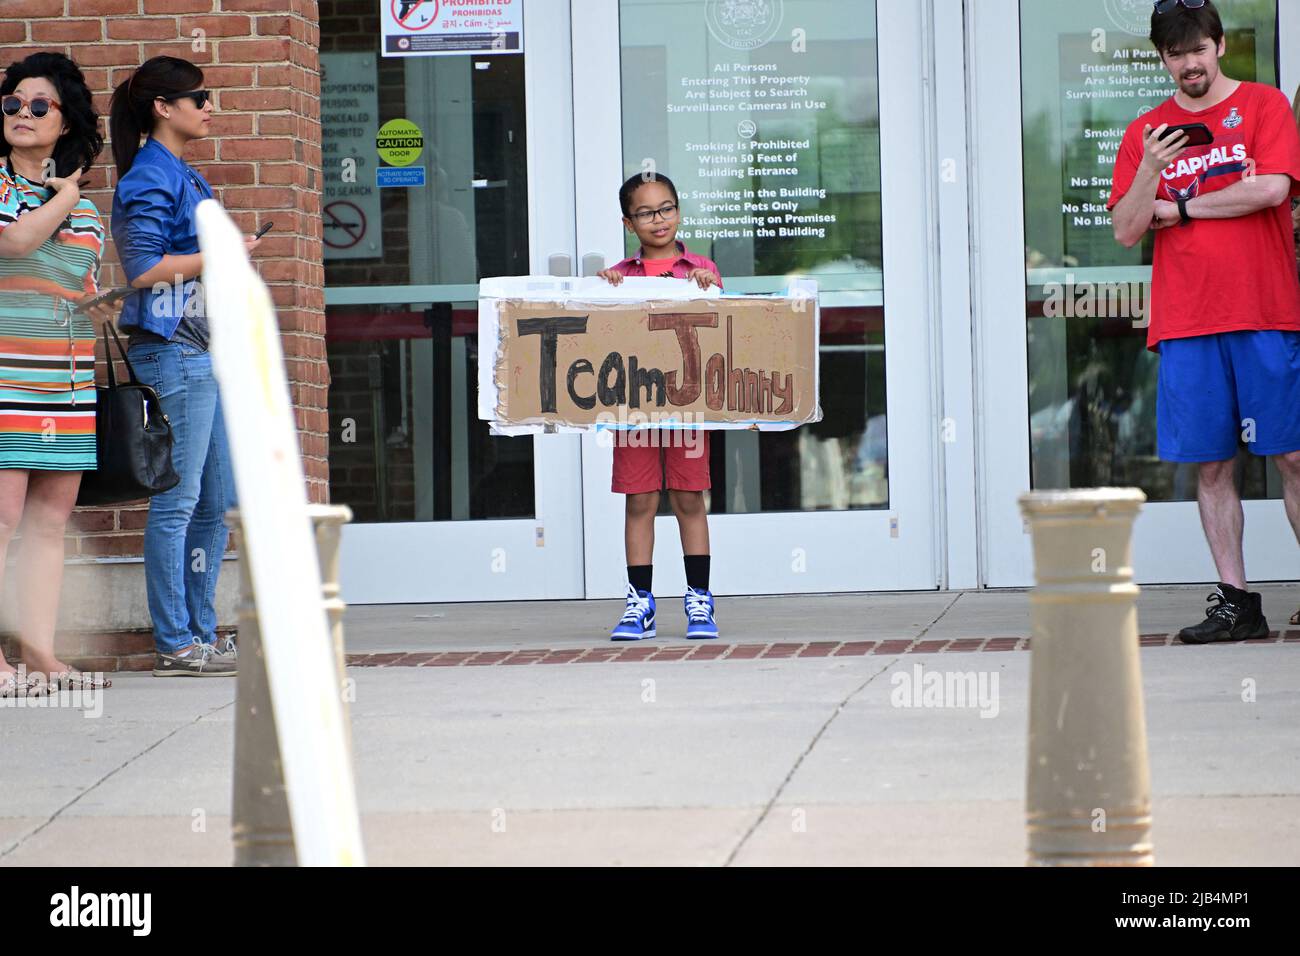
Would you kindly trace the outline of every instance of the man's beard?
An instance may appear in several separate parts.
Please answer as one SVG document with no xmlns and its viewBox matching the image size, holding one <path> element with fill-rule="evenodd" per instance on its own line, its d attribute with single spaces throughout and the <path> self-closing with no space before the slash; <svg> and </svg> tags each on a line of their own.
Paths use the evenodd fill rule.
<svg viewBox="0 0 1300 956">
<path fill-rule="evenodd" d="M 1179 79 L 1179 89 L 1187 96 L 1198 99 L 1206 95 L 1211 85 L 1211 79 L 1207 73 L 1203 72 L 1195 80 Z"/>
</svg>

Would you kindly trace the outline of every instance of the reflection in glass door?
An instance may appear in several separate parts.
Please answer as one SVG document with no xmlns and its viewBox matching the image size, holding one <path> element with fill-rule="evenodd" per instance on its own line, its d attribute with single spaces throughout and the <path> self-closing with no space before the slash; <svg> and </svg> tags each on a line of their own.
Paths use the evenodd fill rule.
<svg viewBox="0 0 1300 956">
<path fill-rule="evenodd" d="M 711 443 L 711 520 L 715 590 L 727 594 L 935 587 L 936 570 L 927 269 L 925 222 L 928 185 L 913 174 L 924 145 L 924 99 L 916 63 L 924 58 L 920 3 L 858 4 L 849 18 L 838 3 L 814 0 L 728 7 L 704 0 L 666 4 L 655 0 L 576 0 L 574 46 L 590 52 L 575 64 L 575 133 L 578 144 L 579 247 L 587 274 L 638 251 L 622 230 L 616 192 L 623 178 L 653 168 L 674 180 L 681 204 L 680 241 L 717 262 L 729 293 L 769 293 L 784 290 L 793 275 L 820 282 L 822 422 L 785 433 L 719 432 Z M 588 596 L 622 593 L 622 498 L 610 492 L 610 450 L 587 438 L 583 454 Z M 683 576 L 673 519 L 658 519 L 655 577 L 669 594 Z M 890 115 L 895 119 L 883 148 L 881 130 Z"/>
<path fill-rule="evenodd" d="M 1139 580 L 1155 582 L 1210 581 L 1218 578 L 1202 534 L 1196 503 L 1196 466 L 1160 462 L 1156 450 L 1156 390 L 1159 356 L 1146 348 L 1153 236 L 1129 250 L 1116 243 L 1105 207 L 1118 143 L 1130 121 L 1174 93 L 1174 84 L 1148 39 L 1150 5 L 1132 10 L 1100 0 L 1061 5 L 1019 0 L 996 0 L 972 13 L 977 63 L 971 94 L 982 207 L 978 216 L 985 294 L 980 317 L 986 417 L 987 584 L 1030 584 L 1032 569 L 1014 498 L 1024 489 L 1139 486 L 1150 500 L 1135 530 L 1135 569 Z M 1281 501 L 1281 479 L 1274 466 L 1241 447 L 1237 478 L 1247 514 L 1246 567 L 1260 580 L 1294 576 L 1299 561 Z M 1223 71 L 1236 79 L 1276 84 L 1278 5 L 1274 0 L 1217 0 L 1227 34 Z M 1020 115 L 996 107 L 994 97 L 1020 90 Z M 1012 195 L 1023 185 L 1023 210 L 998 207 L 994 197 Z"/>
<path fill-rule="evenodd" d="M 525 52 L 399 57 L 380 57 L 377 5 L 342 1 L 322 12 L 322 106 L 327 349 L 330 369 L 330 433 L 331 499 L 352 508 L 355 520 L 345 531 L 342 558 L 343 597 L 352 603 L 582 597 L 579 447 L 574 438 L 496 438 L 477 417 L 477 283 L 481 277 L 544 272 L 552 253 L 573 251 L 572 151 L 552 148 L 570 127 L 569 24 L 526 4 Z M 376 132 L 394 118 L 405 120 L 420 130 L 424 145 L 408 168 L 423 174 L 423 186 L 381 188 L 377 181 Z"/>
</svg>

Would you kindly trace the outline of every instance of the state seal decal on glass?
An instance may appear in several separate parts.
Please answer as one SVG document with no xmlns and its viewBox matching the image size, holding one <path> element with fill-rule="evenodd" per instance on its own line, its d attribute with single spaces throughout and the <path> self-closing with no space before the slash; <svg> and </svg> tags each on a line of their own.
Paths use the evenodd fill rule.
<svg viewBox="0 0 1300 956">
<path fill-rule="evenodd" d="M 1113 24 L 1120 29 L 1132 35 L 1146 37 L 1150 31 L 1152 8 L 1151 0 L 1105 0 L 1106 11 Z"/>
<path fill-rule="evenodd" d="M 783 0 L 707 0 L 705 16 L 707 26 L 711 34 L 725 46 L 738 50 L 752 50 L 760 47 L 771 41 L 780 28 L 783 18 Z"/>
</svg>

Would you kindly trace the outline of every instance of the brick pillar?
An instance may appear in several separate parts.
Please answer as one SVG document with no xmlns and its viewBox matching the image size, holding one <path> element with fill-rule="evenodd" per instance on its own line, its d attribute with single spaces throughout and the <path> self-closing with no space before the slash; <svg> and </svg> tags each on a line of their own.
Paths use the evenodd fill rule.
<svg viewBox="0 0 1300 956">
<path fill-rule="evenodd" d="M 278 311 L 311 500 L 328 501 L 327 428 L 328 371 L 324 341 L 319 102 L 318 17 L 316 0 L 0 0 L 0 66 L 42 49 L 67 53 L 82 67 L 106 127 L 110 92 L 135 66 L 154 55 L 168 54 L 186 58 L 203 68 L 217 107 L 210 137 L 192 144 L 185 158 L 203 173 L 240 227 L 250 232 L 268 220 L 276 223 L 254 259 L 271 290 Z M 78 555 L 138 555 L 141 518 L 130 514 L 133 509 L 78 513 L 70 553 Z M 90 174 L 91 186 L 86 190 L 108 225 L 115 177 L 108 148 Z M 110 241 L 100 281 L 106 287 L 125 282 Z"/>
<path fill-rule="evenodd" d="M 311 501 L 328 502 L 328 366 L 326 362 L 321 229 L 321 162 L 319 110 L 319 20 L 316 0 L 0 0 L 0 67 L 43 49 L 68 54 L 83 68 L 106 133 L 110 91 L 144 60 L 161 53 L 182 57 L 200 65 L 217 106 L 209 138 L 192 143 L 185 158 L 202 172 L 239 226 L 249 233 L 268 221 L 275 221 L 254 259 L 276 302 Z M 76 511 L 69 528 L 68 554 L 74 558 L 140 555 L 145 509 L 138 507 Z M 96 203 L 108 227 L 115 179 L 107 146 L 83 192 Z M 125 284 L 110 238 L 100 276 L 103 288 Z M 107 627 L 147 627 L 148 619 L 133 610 L 131 622 L 103 622 Z M 222 590 L 238 576 L 226 569 Z"/>
</svg>

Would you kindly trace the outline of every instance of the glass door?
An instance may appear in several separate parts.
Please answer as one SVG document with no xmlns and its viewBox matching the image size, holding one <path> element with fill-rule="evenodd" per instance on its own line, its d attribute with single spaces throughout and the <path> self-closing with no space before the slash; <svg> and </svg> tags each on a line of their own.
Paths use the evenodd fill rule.
<svg viewBox="0 0 1300 956">
<path fill-rule="evenodd" d="M 922 1 L 842 4 L 828 0 L 738 4 L 704 0 L 573 0 L 574 83 L 578 234 L 583 273 L 589 275 L 635 252 L 623 230 L 617 194 L 625 177 L 653 168 L 675 181 L 681 204 L 679 240 L 717 262 L 729 293 L 769 293 L 786 289 L 790 276 L 808 276 L 820 282 L 822 421 L 787 433 L 713 432 L 710 517 L 715 591 L 728 594 L 936 588 L 939 579 L 936 510 L 939 430 L 933 397 L 930 189 L 917 170 L 929 159 Z M 624 584 L 623 497 L 610 491 L 612 452 L 608 441 L 584 435 L 582 461 L 587 596 L 621 596 Z M 656 590 L 680 593 L 685 584 L 677 529 L 665 498 L 656 529 Z"/>
<path fill-rule="evenodd" d="M 330 377 L 329 451 L 331 500 L 351 506 L 355 519 L 344 531 L 341 574 L 344 600 L 357 604 L 583 597 L 580 448 L 575 436 L 494 437 L 477 417 L 477 283 L 482 277 L 542 273 L 571 266 L 575 255 L 570 31 L 565 4 L 525 3 L 524 53 L 485 52 L 432 56 L 380 56 L 379 4 L 322 7 L 321 30 L 326 327 Z M 382 128 L 405 138 L 381 143 Z"/>
<path fill-rule="evenodd" d="M 1157 355 L 1146 349 L 1146 311 L 1150 290 L 1152 237 L 1130 250 L 1116 243 L 1105 207 L 1118 143 L 1130 121 L 1173 93 L 1174 85 L 1148 40 L 1151 4 L 1096 0 L 1047 4 L 1037 0 L 984 0 L 967 8 L 974 63 L 969 98 L 977 180 L 972 214 L 977 238 L 977 400 L 983 414 L 982 492 L 985 584 L 996 586 L 1032 584 L 1030 545 L 1017 510 L 1017 495 L 1027 489 L 1133 486 L 1142 488 L 1150 500 L 1136 526 L 1134 561 L 1138 580 L 1155 583 L 1214 581 L 1218 578 L 1198 520 L 1195 466 L 1163 463 L 1155 451 Z M 1274 466 L 1243 448 L 1238 459 L 1238 478 L 1246 513 L 1246 567 L 1253 581 L 1300 576 L 1300 554 L 1283 508 L 1281 479 Z M 1228 35 L 1223 69 L 1234 78 L 1277 85 L 1279 28 L 1284 50 L 1300 50 L 1295 6 L 1270 0 L 1216 0 Z M 1290 65 L 1291 90 L 1299 79 Z"/>
</svg>

